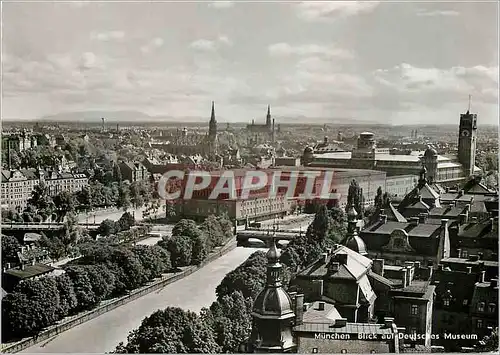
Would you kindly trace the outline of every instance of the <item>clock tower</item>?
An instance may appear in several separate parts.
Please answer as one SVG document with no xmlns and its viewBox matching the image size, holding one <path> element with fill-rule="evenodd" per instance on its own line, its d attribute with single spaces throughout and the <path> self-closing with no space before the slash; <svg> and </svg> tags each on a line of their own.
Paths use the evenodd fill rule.
<svg viewBox="0 0 500 355">
<path fill-rule="evenodd" d="M 463 166 L 465 177 L 469 177 L 474 173 L 477 136 L 477 114 L 471 114 L 469 110 L 464 114 L 460 115 L 459 135 L 458 144 L 458 160 Z"/>
</svg>

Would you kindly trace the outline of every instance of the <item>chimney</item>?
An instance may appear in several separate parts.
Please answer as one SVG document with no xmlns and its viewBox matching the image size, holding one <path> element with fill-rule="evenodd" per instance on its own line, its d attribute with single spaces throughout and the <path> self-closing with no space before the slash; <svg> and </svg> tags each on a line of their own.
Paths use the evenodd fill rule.
<svg viewBox="0 0 500 355">
<path fill-rule="evenodd" d="M 301 325 L 303 322 L 303 315 L 304 311 L 307 311 L 307 307 L 304 303 L 304 294 L 297 294 L 295 298 L 295 309 L 296 321 L 296 325 Z"/>
<path fill-rule="evenodd" d="M 401 279 L 403 284 L 402 287 L 404 288 L 408 286 L 407 271 L 407 269 L 406 268 L 402 268 L 401 271 Z"/>
<path fill-rule="evenodd" d="M 337 272 L 339 268 L 340 264 L 337 262 L 330 262 L 328 269 L 328 272 L 333 273 Z"/>
<path fill-rule="evenodd" d="M 34 266 L 35 264 L 35 260 L 33 260 L 35 259 L 31 260 L 31 265 Z"/>
<path fill-rule="evenodd" d="M 381 276 L 384 276 L 384 259 L 374 259 L 373 262 L 372 267 L 372 271 L 377 274 Z"/>
<path fill-rule="evenodd" d="M 25 267 L 24 263 L 21 263 L 21 270 L 24 270 L 25 268 Z"/>
<path fill-rule="evenodd" d="M 444 269 L 444 265 L 443 264 L 439 264 L 438 267 L 438 269 L 439 271 L 443 271 Z"/>
<path fill-rule="evenodd" d="M 392 327 L 394 324 L 394 318 L 390 317 L 384 317 L 384 327 L 387 328 L 392 328 Z"/>
<path fill-rule="evenodd" d="M 326 264 L 328 259 L 328 253 L 322 253 L 321 256 L 321 262 L 324 264 Z"/>
<path fill-rule="evenodd" d="M 420 269 L 421 265 L 420 261 L 415 261 L 414 264 L 414 266 L 416 270 Z"/>
<path fill-rule="evenodd" d="M 477 254 L 478 256 L 478 260 L 482 260 L 484 255 L 482 252 L 478 252 Z"/>
<path fill-rule="evenodd" d="M 485 278 L 485 271 L 481 271 L 480 274 L 480 278 L 479 282 L 484 283 L 486 281 Z"/>
<path fill-rule="evenodd" d="M 413 266 L 406 266 L 406 285 L 409 286 L 411 285 L 412 281 L 412 272 Z"/>
<path fill-rule="evenodd" d="M 490 287 L 493 288 L 497 288 L 498 286 L 498 279 L 492 279 L 490 282 Z"/>
<path fill-rule="evenodd" d="M 345 327 L 347 324 L 347 319 L 345 318 L 338 318 L 340 319 L 336 319 L 335 322 L 334 326 L 337 327 Z"/>
<path fill-rule="evenodd" d="M 428 215 L 428 213 L 420 213 L 419 216 L 419 223 L 426 223 Z"/>
<path fill-rule="evenodd" d="M 307 311 L 309 307 L 309 303 L 304 303 L 302 307 L 303 312 L 306 312 Z"/>
<path fill-rule="evenodd" d="M 447 219 L 441 219 L 441 226 L 444 228 L 446 228 L 448 224 L 449 220 Z"/>
<path fill-rule="evenodd" d="M 498 218 L 491 218 L 490 220 L 492 225 L 491 230 L 492 233 L 497 234 L 498 234 Z"/>
<path fill-rule="evenodd" d="M 346 265 L 347 263 L 348 258 L 348 254 L 346 253 L 339 253 L 334 256 L 334 260 L 338 262 L 340 264 Z"/>
<path fill-rule="evenodd" d="M 468 221 L 468 217 L 466 213 L 463 213 L 459 215 L 459 221 L 460 225 L 466 224 Z"/>
<path fill-rule="evenodd" d="M 383 214 L 379 216 L 379 219 L 382 224 L 388 223 L 387 222 L 387 218 L 388 218 L 386 214 Z"/>
<path fill-rule="evenodd" d="M 11 264 L 10 263 L 6 263 L 6 270 L 12 269 L 11 268 Z"/>
<path fill-rule="evenodd" d="M 461 258 L 462 254 L 462 250 L 463 249 L 459 248 L 457 250 L 457 257 L 460 258 Z"/>
<path fill-rule="evenodd" d="M 472 274 L 472 266 L 471 268 L 470 266 L 466 268 L 467 270 L 467 274 Z"/>
<path fill-rule="evenodd" d="M 320 311 L 324 311 L 325 309 L 325 302 L 318 302 L 318 310 Z"/>
</svg>

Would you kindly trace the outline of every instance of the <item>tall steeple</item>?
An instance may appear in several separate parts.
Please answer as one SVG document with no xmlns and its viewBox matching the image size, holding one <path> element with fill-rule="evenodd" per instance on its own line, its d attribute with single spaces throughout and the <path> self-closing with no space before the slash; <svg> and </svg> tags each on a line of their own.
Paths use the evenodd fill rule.
<svg viewBox="0 0 500 355">
<path fill-rule="evenodd" d="M 268 105 L 266 119 L 266 126 L 271 127 L 271 118 L 270 105 Z"/>
<path fill-rule="evenodd" d="M 209 136 L 214 140 L 217 134 L 217 122 L 215 118 L 215 114 L 214 101 L 212 101 L 211 116 L 209 123 Z"/>
</svg>

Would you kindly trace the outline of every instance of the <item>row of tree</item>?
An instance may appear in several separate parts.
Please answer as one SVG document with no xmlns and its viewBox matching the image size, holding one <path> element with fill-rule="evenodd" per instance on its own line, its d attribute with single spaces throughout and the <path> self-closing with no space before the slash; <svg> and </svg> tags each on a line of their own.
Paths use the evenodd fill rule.
<svg viewBox="0 0 500 355">
<path fill-rule="evenodd" d="M 23 281 L 9 294 L 2 301 L 3 339 L 10 339 L 32 335 L 69 315 L 94 308 L 100 301 L 118 296 L 142 286 L 148 282 L 175 268 L 201 263 L 213 248 L 221 245 L 232 236 L 232 224 L 225 216 L 219 217 L 210 216 L 200 227 L 190 220 L 182 220 L 174 226 L 172 238 L 166 238 L 157 245 L 153 246 L 135 245 L 137 246 L 112 245 L 112 237 L 97 241 L 88 241 L 78 246 L 82 257 L 65 267 L 65 274 L 54 277 Z M 5 250 L 10 258 L 14 256 L 15 250 L 19 245 L 9 239 Z M 116 224 L 123 225 L 133 223 L 130 215 L 125 213 Z M 2 249 L 4 249 L 4 244 L 2 239 Z"/>
<path fill-rule="evenodd" d="M 254 253 L 243 263 L 234 270 L 227 274 L 216 289 L 217 299 L 209 308 L 205 308 L 198 314 L 175 307 L 160 310 L 145 318 L 139 328 L 131 332 L 127 340 L 127 344 L 120 343 L 115 350 L 116 353 L 230 353 L 245 352 L 245 343 L 251 333 L 253 301 L 265 287 L 267 258 L 264 252 L 259 251 Z M 286 289 L 296 270 L 320 256 L 327 246 L 334 244 L 345 238 L 345 213 L 337 208 L 328 209 L 325 205 L 319 207 L 314 220 L 304 236 L 293 241 L 287 246 L 281 258 L 283 266 L 283 280 Z"/>
</svg>

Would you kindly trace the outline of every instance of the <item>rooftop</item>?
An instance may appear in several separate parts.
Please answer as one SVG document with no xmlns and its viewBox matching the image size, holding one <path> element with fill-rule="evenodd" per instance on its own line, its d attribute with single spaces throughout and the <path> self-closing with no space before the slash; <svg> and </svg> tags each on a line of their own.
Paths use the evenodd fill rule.
<svg viewBox="0 0 500 355">
<path fill-rule="evenodd" d="M 48 273 L 56 269 L 48 265 L 42 264 L 36 264 L 34 265 L 28 265 L 23 268 L 25 269 L 10 269 L 5 271 L 5 274 L 7 274 L 22 280 L 34 277 L 40 275 Z"/>
</svg>

